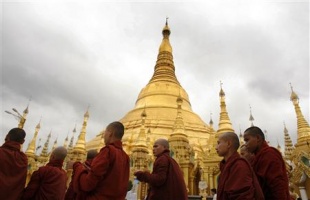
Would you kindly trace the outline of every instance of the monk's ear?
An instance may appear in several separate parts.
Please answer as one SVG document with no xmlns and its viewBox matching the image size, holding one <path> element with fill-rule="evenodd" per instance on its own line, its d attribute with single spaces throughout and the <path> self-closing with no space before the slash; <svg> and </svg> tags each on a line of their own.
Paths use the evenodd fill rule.
<svg viewBox="0 0 310 200">
<path fill-rule="evenodd" d="M 226 140 L 228 148 L 229 146 L 229 149 L 232 145 L 232 141 L 230 140 Z"/>
</svg>

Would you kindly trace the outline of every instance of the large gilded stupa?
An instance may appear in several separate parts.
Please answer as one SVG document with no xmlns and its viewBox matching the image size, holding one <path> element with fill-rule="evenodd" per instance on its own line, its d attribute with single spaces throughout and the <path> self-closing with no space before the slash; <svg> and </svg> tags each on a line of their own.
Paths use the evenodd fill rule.
<svg viewBox="0 0 310 200">
<path fill-rule="evenodd" d="M 123 138 L 124 148 L 131 158 L 131 162 L 132 171 L 138 169 L 151 170 L 154 159 L 152 155 L 152 147 L 155 140 L 161 138 L 169 139 L 170 145 L 171 155 L 178 161 L 184 173 L 184 177 L 190 194 L 199 194 L 199 182 L 203 180 L 207 181 L 208 189 L 217 186 L 216 177 L 219 172 L 218 165 L 220 158 L 216 155 L 214 146 L 217 135 L 226 131 L 233 131 L 226 109 L 225 98 L 225 94 L 222 88 L 220 89 L 221 109 L 219 129 L 217 133 L 212 126 L 212 119 L 208 125 L 192 110 L 190 101 L 187 93 L 181 85 L 176 77 L 171 44 L 170 45 L 169 38 L 171 32 L 167 22 L 162 30 L 163 38 L 159 50 L 153 76 L 145 87 L 141 91 L 136 101 L 134 108 L 130 111 L 120 120 L 125 125 L 125 134 Z M 98 149 L 102 147 L 102 139 L 100 133 L 97 137 L 87 143 L 86 149 Z M 208 156 L 208 160 L 203 158 Z"/>
<path fill-rule="evenodd" d="M 192 109 L 190 101 L 187 93 L 179 82 L 175 74 L 175 68 L 173 59 L 172 48 L 169 41 L 170 32 L 167 22 L 162 31 L 163 36 L 154 70 L 154 73 L 147 85 L 142 89 L 136 101 L 134 108 L 125 114 L 123 118 L 119 119 L 125 126 L 125 134 L 123 138 L 123 143 L 124 149 L 130 157 L 131 175 L 131 181 L 133 177 L 134 170 L 146 170 L 151 171 L 153 162 L 155 158 L 152 154 L 152 149 L 155 139 L 164 138 L 169 140 L 171 155 L 179 164 L 183 172 L 189 195 L 198 194 L 205 196 L 210 193 L 210 188 L 217 188 L 217 178 L 219 174 L 219 162 L 221 159 L 217 154 L 215 150 L 217 139 L 220 134 L 228 131 L 234 132 L 226 107 L 225 94 L 221 84 L 219 91 L 219 104 L 220 108 L 218 129 L 214 130 L 212 118 L 207 125 Z M 284 158 L 286 161 L 290 178 L 291 191 L 305 199 L 310 198 L 310 129 L 309 124 L 304 117 L 299 106 L 299 98 L 292 88 L 291 100 L 294 106 L 297 118 L 297 142 L 294 146 L 285 126 L 284 131 L 285 145 Z M 93 139 L 87 143 L 85 140 L 89 116 L 88 108 L 85 113 L 80 134 L 76 135 L 76 128 L 74 128 L 70 142 L 67 135 L 64 145 L 68 150 L 68 155 L 66 160 L 79 161 L 84 161 L 86 158 L 86 151 L 93 149 L 100 150 L 104 145 L 102 137 L 103 130 Z M 51 151 L 48 151 L 50 139 L 50 134 L 45 143 L 42 151 L 40 155 L 36 154 L 36 142 L 40 128 L 40 121 L 35 128 L 35 133 L 25 152 L 28 157 L 28 172 L 27 183 L 31 176 L 32 172 L 47 162 Z M 138 199 L 145 199 L 147 184 L 141 183 L 138 188 Z M 23 127 L 28 111 L 28 106 L 20 120 L 19 127 Z M 250 119 L 252 126 L 254 119 L 250 110 Z M 67 170 L 69 180 L 71 176 L 71 171 Z M 57 146 L 57 140 L 55 140 L 53 148 Z M 240 142 L 243 143 L 241 132 L 240 134 Z M 75 137 L 77 137 L 76 143 L 73 142 Z"/>
</svg>

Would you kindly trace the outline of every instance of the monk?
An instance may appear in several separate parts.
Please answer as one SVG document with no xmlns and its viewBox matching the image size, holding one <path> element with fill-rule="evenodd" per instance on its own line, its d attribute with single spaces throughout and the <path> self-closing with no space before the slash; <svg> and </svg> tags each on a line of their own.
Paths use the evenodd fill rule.
<svg viewBox="0 0 310 200">
<path fill-rule="evenodd" d="M 154 163 L 153 170 L 151 174 L 146 171 L 138 171 L 134 173 L 138 180 L 145 182 L 149 184 L 150 188 L 147 195 L 147 200 L 186 200 L 188 199 L 186 186 L 184 181 L 183 174 L 178 164 L 174 159 L 170 157 L 169 144 L 167 140 L 163 139 L 159 139 L 154 142 L 153 148 L 153 153 L 156 158 Z"/>
<path fill-rule="evenodd" d="M 220 169 L 221 173 L 219 177 L 219 180 L 217 192 L 217 200 L 231 200 L 235 199 L 246 200 L 260 200 L 264 199 L 262 191 L 260 187 L 257 179 L 248 161 L 241 157 L 237 151 L 239 147 L 239 139 L 237 134 L 230 132 L 226 132 L 219 136 L 218 142 L 216 149 L 219 156 L 223 157 L 223 159 L 220 163 Z"/>
<path fill-rule="evenodd" d="M 12 128 L 8 133 L 5 138 L 5 142 L 0 148 L 0 199 L 11 200 L 16 200 L 21 198 L 22 193 L 25 186 L 27 173 L 27 157 L 21 150 L 21 144 L 24 144 L 26 134 L 24 130 L 19 128 Z"/>
<path fill-rule="evenodd" d="M 255 154 L 255 158 L 252 164 L 254 170 L 256 174 L 262 189 L 266 200 L 286 200 L 290 199 L 289 194 L 289 183 L 285 165 L 283 158 L 279 151 L 275 148 L 269 146 L 265 140 L 264 134 L 260 128 L 253 126 L 245 130 L 244 135 L 244 139 L 247 149 L 251 152 Z"/>
<path fill-rule="evenodd" d="M 22 200 L 39 200 L 44 199 L 63 200 L 65 195 L 67 178 L 66 171 L 62 169 L 63 162 L 67 154 L 67 149 L 61 146 L 54 149 L 50 156 L 49 162 L 45 166 L 41 167 L 36 171 L 34 171 L 31 177 L 30 181 L 25 189 Z"/>
<path fill-rule="evenodd" d="M 122 148 L 122 144 L 121 140 L 124 134 L 124 127 L 122 123 L 116 121 L 111 123 L 107 126 L 105 131 L 103 135 L 105 145 L 98 154 L 93 160 L 90 166 L 90 169 L 86 169 L 82 163 L 78 162 L 74 163 L 73 168 L 74 175 L 72 182 L 74 191 L 78 193 L 82 192 L 86 193 L 86 199 L 115 200 L 124 200 L 127 192 L 129 178 L 130 162 L 129 157 Z"/>
<path fill-rule="evenodd" d="M 248 151 L 245 144 L 243 144 L 240 148 L 240 156 L 244 158 L 251 164 L 253 161 L 255 157 L 256 156 L 252 153 Z"/>
<path fill-rule="evenodd" d="M 73 177 L 75 173 L 73 172 L 72 174 L 71 181 L 68 188 L 66 192 L 65 199 L 66 200 L 84 199 L 85 196 L 86 198 L 86 193 L 78 192 L 80 193 L 75 192 L 73 189 L 73 185 L 72 180 L 74 179 Z M 84 165 L 85 169 L 90 170 L 92 161 L 98 153 L 99 152 L 95 149 L 92 150 L 89 150 L 87 153 L 86 162 L 85 160 Z"/>
</svg>

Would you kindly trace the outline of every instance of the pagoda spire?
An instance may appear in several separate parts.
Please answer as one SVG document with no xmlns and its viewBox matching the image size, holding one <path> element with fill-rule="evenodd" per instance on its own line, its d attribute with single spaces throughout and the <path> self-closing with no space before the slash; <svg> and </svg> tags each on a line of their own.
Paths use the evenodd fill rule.
<svg viewBox="0 0 310 200">
<path fill-rule="evenodd" d="M 232 123 L 230 121 L 226 107 L 225 96 L 225 94 L 222 88 L 222 82 L 220 82 L 220 86 L 221 88 L 219 93 L 220 99 L 220 109 L 221 107 L 220 115 L 219 126 L 218 131 L 217 131 L 219 135 L 226 132 L 234 132 L 233 128 L 232 127 Z"/>
<path fill-rule="evenodd" d="M 177 115 L 174 126 L 173 130 L 173 134 L 172 132 L 171 137 L 174 136 L 187 138 L 187 135 L 185 133 L 184 123 L 182 115 L 182 106 L 183 100 L 180 95 L 176 100 L 177 104 Z M 188 140 L 187 141 L 188 143 Z"/>
<path fill-rule="evenodd" d="M 185 133 L 185 128 L 183 119 L 182 114 L 182 108 L 183 100 L 181 96 L 179 96 L 176 101 L 177 105 L 177 115 L 175 121 L 174 127 L 173 128 L 173 132 L 168 139 L 170 147 L 170 150 L 174 152 L 173 156 L 178 162 L 179 163 L 182 170 L 185 175 L 184 177 L 186 185 L 188 186 L 189 181 L 189 177 L 187 175 L 190 169 L 190 158 L 191 150 L 189 142 L 188 137 Z"/>
<path fill-rule="evenodd" d="M 87 124 L 89 117 L 89 106 L 86 112 L 85 111 L 84 118 L 82 128 L 80 132 L 80 134 L 77 141 L 75 147 L 74 145 L 73 152 L 74 160 L 79 161 L 84 160 L 86 155 L 86 143 L 85 139 L 86 133 Z"/>
<path fill-rule="evenodd" d="M 41 127 L 40 125 L 41 119 L 38 124 L 37 124 L 35 128 L 35 132 L 33 137 L 30 143 L 29 144 L 27 149 L 25 153 L 27 156 L 29 160 L 30 157 L 34 159 L 35 158 L 36 144 L 37 136 L 39 131 Z"/>
<path fill-rule="evenodd" d="M 68 147 L 68 151 L 69 151 L 73 149 L 74 137 L 74 136 L 76 132 L 76 123 L 75 126 L 72 132 L 73 132 L 72 135 L 71 139 L 70 140 L 69 146 Z"/>
<path fill-rule="evenodd" d="M 285 148 L 284 152 L 285 160 L 292 160 L 291 155 L 292 157 L 292 153 L 294 149 L 292 142 L 292 141 L 289 134 L 288 135 L 288 131 L 286 127 L 286 125 L 284 122 L 284 136 L 285 144 Z"/>
<path fill-rule="evenodd" d="M 69 130 L 68 133 L 65 139 L 63 147 L 64 146 L 66 149 L 68 146 L 68 140 Z"/>
<path fill-rule="evenodd" d="M 240 125 L 239 123 L 239 136 L 240 146 L 244 144 L 244 140 L 243 136 Z"/>
<path fill-rule="evenodd" d="M 175 68 L 173 60 L 172 49 L 171 45 L 170 44 L 169 37 L 171 33 L 170 28 L 169 28 L 167 19 L 166 18 L 166 23 L 162 31 L 163 37 L 162 43 L 161 44 L 159 48 L 159 52 L 158 54 L 154 73 L 149 83 L 160 81 L 165 81 L 172 82 L 176 84 L 180 85 L 175 75 Z"/>
<path fill-rule="evenodd" d="M 53 145 L 51 152 L 53 152 L 53 151 L 57 146 L 57 142 L 58 138 L 56 138 Z"/>
<path fill-rule="evenodd" d="M 49 143 L 51 136 L 51 132 L 53 131 L 50 131 L 50 132 L 45 143 L 41 153 L 38 159 L 40 164 L 39 165 L 38 167 L 43 166 L 48 160 L 49 155 L 48 153 Z"/>
<path fill-rule="evenodd" d="M 296 143 L 295 147 L 303 146 L 303 148 L 307 148 L 307 141 L 310 141 L 310 128 L 308 123 L 305 119 L 300 108 L 299 103 L 299 98 L 296 93 L 295 93 L 291 84 L 290 83 L 291 89 L 291 94 L 290 99 L 293 103 L 295 110 L 297 118 L 297 145 Z"/>
<path fill-rule="evenodd" d="M 282 150 L 280 145 L 278 141 L 278 138 L 277 141 L 277 148 L 278 150 L 281 154 L 282 156 Z"/>
<path fill-rule="evenodd" d="M 48 154 L 48 151 L 49 143 L 51 136 L 51 132 L 53 131 L 50 131 L 50 132 L 45 143 L 42 151 L 40 155 L 41 156 L 45 157 L 46 156 L 47 158 Z"/>
<path fill-rule="evenodd" d="M 141 114 L 141 117 L 142 121 L 140 131 L 136 142 L 134 146 L 135 147 L 146 147 L 147 149 L 147 138 L 145 126 L 145 120 L 147 116 L 146 111 L 145 113 L 145 108 Z"/>
<path fill-rule="evenodd" d="M 249 120 L 251 123 L 251 127 L 255 126 L 254 125 L 253 120 L 254 122 L 254 118 L 252 114 L 252 109 L 250 104 L 249 108 L 250 106 L 250 115 Z"/>
</svg>

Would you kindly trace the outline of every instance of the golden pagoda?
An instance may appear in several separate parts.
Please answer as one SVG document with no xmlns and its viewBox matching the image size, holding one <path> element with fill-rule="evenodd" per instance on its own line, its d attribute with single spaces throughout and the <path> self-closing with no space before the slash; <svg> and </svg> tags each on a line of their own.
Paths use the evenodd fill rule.
<svg viewBox="0 0 310 200">
<path fill-rule="evenodd" d="M 308 123 L 305 119 L 301 111 L 299 104 L 299 99 L 297 95 L 294 91 L 291 85 L 291 95 L 290 99 L 293 103 L 297 119 L 297 143 L 295 144 L 295 148 L 292 153 L 291 159 L 292 163 L 292 170 L 290 174 L 290 182 L 295 186 L 295 190 L 299 195 L 303 199 L 308 199 L 310 196 L 310 138 L 310 127 Z"/>
<path fill-rule="evenodd" d="M 284 157 L 286 161 L 291 161 L 292 159 L 292 153 L 294 149 L 294 147 L 291 139 L 285 124 L 284 122 L 284 138 L 285 144 Z"/>
<path fill-rule="evenodd" d="M 45 165 L 48 161 L 49 155 L 49 150 L 48 152 L 49 146 L 49 142 L 51 137 L 51 133 L 53 131 L 50 131 L 50 133 L 48 135 L 46 142 L 45 141 L 44 146 L 40 155 L 40 156 L 37 157 L 38 162 L 37 167 L 40 167 Z"/>
<path fill-rule="evenodd" d="M 72 158 L 71 160 L 76 161 L 84 161 L 86 158 L 86 139 L 85 141 L 86 133 L 87 124 L 89 117 L 89 115 L 88 108 L 84 115 L 84 118 L 82 126 L 80 133 L 80 134 L 77 141 L 75 146 L 74 146 L 71 154 Z M 70 143 L 71 145 L 71 140 Z"/>
<path fill-rule="evenodd" d="M 125 127 L 125 133 L 123 139 L 124 149 L 132 159 L 134 146 L 136 149 L 136 141 L 141 140 L 140 136 L 141 128 L 146 127 L 148 130 L 147 138 L 144 138 L 143 141 L 149 141 L 149 144 L 142 155 L 149 159 L 150 154 L 146 154 L 146 150 L 151 153 L 154 141 L 160 138 L 167 139 L 171 141 L 172 152 L 175 154 L 172 156 L 178 160 L 180 165 L 183 170 L 185 179 L 189 190 L 189 194 L 193 194 L 199 192 L 198 184 L 202 177 L 200 175 L 201 171 L 206 171 L 204 175 L 208 175 L 207 170 L 200 170 L 204 168 L 203 161 L 204 153 L 201 144 L 207 144 L 211 133 L 211 129 L 209 125 L 204 122 L 197 114 L 192 111 L 191 104 L 187 93 L 177 79 L 175 72 L 175 68 L 173 60 L 172 49 L 169 38 L 171 32 L 167 22 L 162 30 L 163 38 L 159 50 L 154 70 L 154 73 L 147 85 L 142 89 L 136 101 L 134 108 L 130 111 L 119 121 L 123 123 Z M 94 139 L 87 143 L 86 150 L 102 148 L 101 138 L 101 134 L 98 134 Z M 223 131 L 230 129 L 231 125 L 227 120 L 227 114 L 221 122 L 221 126 Z M 141 113 L 146 113 L 147 117 L 141 117 Z M 147 167 L 151 171 L 152 163 Z M 212 187 L 216 186 L 212 182 Z M 146 135 L 141 136 L 146 137 Z"/>
<path fill-rule="evenodd" d="M 38 133 L 41 127 L 39 122 L 36 126 L 34 135 L 32 139 L 28 145 L 28 147 L 25 153 L 27 155 L 28 161 L 28 169 L 27 173 L 26 186 L 30 179 L 30 178 L 33 172 L 38 168 L 36 160 L 37 160 L 36 149 L 36 142 Z"/>
</svg>

